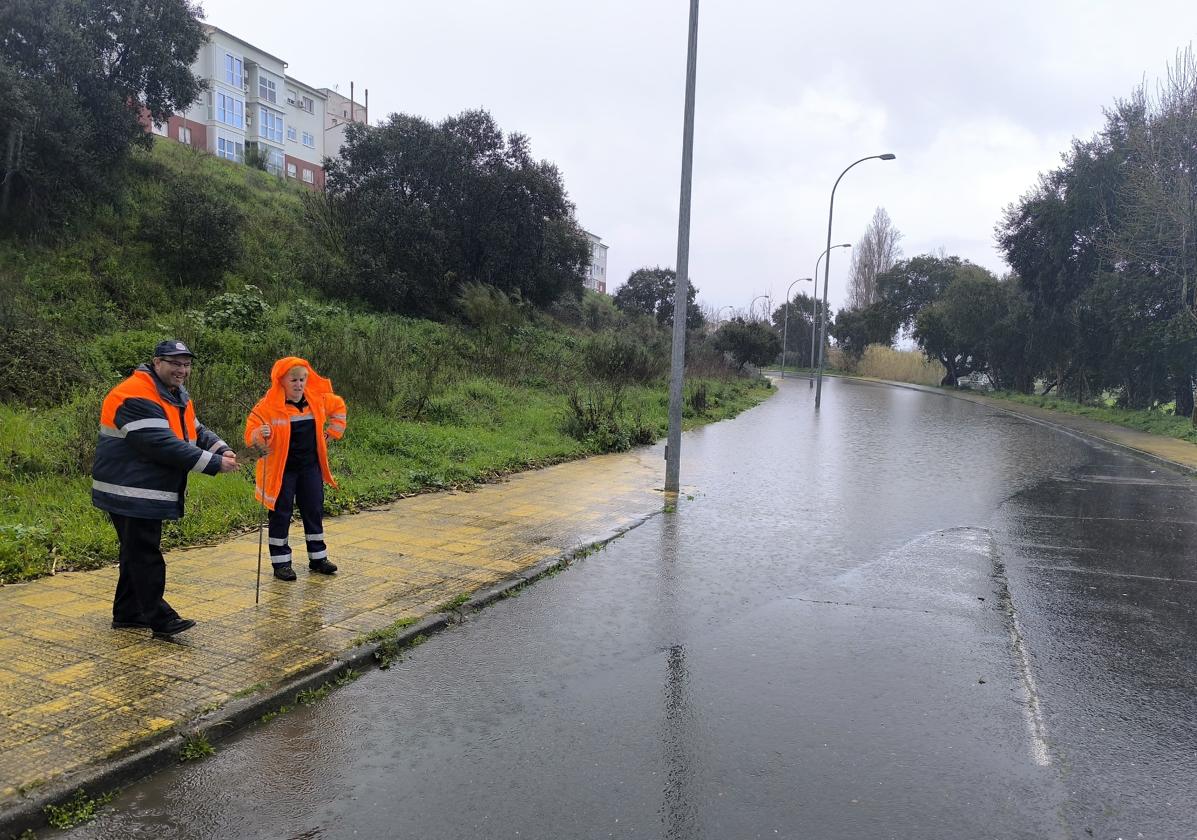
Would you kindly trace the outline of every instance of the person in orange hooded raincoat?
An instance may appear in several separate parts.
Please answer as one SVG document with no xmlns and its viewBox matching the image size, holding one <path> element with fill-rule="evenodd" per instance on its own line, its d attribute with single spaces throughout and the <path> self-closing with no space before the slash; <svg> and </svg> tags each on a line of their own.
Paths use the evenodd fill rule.
<svg viewBox="0 0 1197 840">
<path fill-rule="evenodd" d="M 332 391 L 332 382 L 318 374 L 305 359 L 287 356 L 274 363 L 271 374 L 272 386 L 248 415 L 244 436 L 247 445 L 268 449 L 268 453 L 259 459 L 255 468 L 256 497 L 270 512 L 268 518 L 269 552 L 275 578 L 287 581 L 296 580 L 288 537 L 293 508 L 297 503 L 301 515 L 310 571 L 330 575 L 337 571 L 337 566 L 330 562 L 323 532 L 324 483 L 336 486 L 328 464 L 327 441 L 341 438 L 346 428 L 346 403 Z"/>
</svg>

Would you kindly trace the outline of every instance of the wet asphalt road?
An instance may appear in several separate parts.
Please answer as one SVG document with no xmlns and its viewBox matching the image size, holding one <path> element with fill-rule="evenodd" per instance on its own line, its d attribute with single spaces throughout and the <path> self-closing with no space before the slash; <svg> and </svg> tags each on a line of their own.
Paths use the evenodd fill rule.
<svg viewBox="0 0 1197 840">
<path fill-rule="evenodd" d="M 585 560 L 417 647 L 389 671 L 369 673 L 321 703 L 224 741 L 216 756 L 132 786 L 94 823 L 70 833 L 79 838 L 870 838 L 1195 838 L 1197 819 L 1197 482 L 1056 430 L 963 401 L 901 389 L 830 380 L 817 417 L 805 382 L 786 380 L 777 396 L 740 418 L 688 434 L 683 443 L 683 481 L 694 495 Z"/>
</svg>

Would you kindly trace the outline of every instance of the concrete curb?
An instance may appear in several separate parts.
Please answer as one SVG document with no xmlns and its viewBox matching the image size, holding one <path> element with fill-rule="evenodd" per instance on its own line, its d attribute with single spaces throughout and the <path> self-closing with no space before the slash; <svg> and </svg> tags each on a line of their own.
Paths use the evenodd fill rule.
<svg viewBox="0 0 1197 840">
<path fill-rule="evenodd" d="M 55 782 L 0 814 L 0 837 L 18 839 L 22 832 L 46 828 L 45 807 L 63 803 L 80 791 L 93 798 L 139 780 L 179 761 L 179 751 L 188 738 L 200 735 L 214 745 L 260 720 L 265 714 L 297 703 L 296 694 L 332 683 L 348 669 L 365 671 L 378 665 L 375 655 L 385 644 L 406 648 L 417 636 L 436 634 L 460 622 L 466 613 L 477 611 L 506 597 L 596 551 L 662 512 L 654 510 L 625 525 L 582 538 L 575 546 L 524 569 L 472 596 L 454 610 L 429 614 L 385 640 L 363 644 L 334 656 L 332 660 L 250 697 L 236 699 L 194 721 L 145 744 L 130 753 Z"/>
</svg>

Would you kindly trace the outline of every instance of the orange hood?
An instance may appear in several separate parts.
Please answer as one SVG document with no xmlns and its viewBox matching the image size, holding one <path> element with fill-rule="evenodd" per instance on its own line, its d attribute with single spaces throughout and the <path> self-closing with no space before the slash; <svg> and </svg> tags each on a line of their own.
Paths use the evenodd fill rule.
<svg viewBox="0 0 1197 840">
<path fill-rule="evenodd" d="M 314 398 L 334 392 L 330 380 L 318 374 L 307 360 L 293 356 L 280 359 L 274 363 L 271 372 L 271 387 L 260 403 L 271 408 L 282 409 L 286 401 L 286 392 L 282 380 L 293 367 L 304 367 L 309 374 L 305 387 L 305 396 L 311 403 Z"/>
</svg>

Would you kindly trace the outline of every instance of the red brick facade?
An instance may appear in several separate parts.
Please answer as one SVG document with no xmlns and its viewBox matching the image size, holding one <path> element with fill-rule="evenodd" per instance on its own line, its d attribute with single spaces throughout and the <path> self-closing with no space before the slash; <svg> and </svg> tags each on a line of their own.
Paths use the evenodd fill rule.
<svg viewBox="0 0 1197 840">
<path fill-rule="evenodd" d="M 178 115 L 173 115 L 168 119 L 167 128 L 167 137 L 178 142 L 184 142 L 180 135 L 180 128 L 190 129 L 190 146 L 207 151 L 207 127 L 203 124 L 188 120 Z"/>
<path fill-rule="evenodd" d="M 311 163 L 289 155 L 285 155 L 284 173 L 288 179 L 322 191 L 325 185 L 325 174 L 323 168 L 319 165 Z M 312 183 L 304 180 L 305 169 L 312 172 Z M 294 175 L 290 174 L 292 165 L 295 169 Z"/>
</svg>

